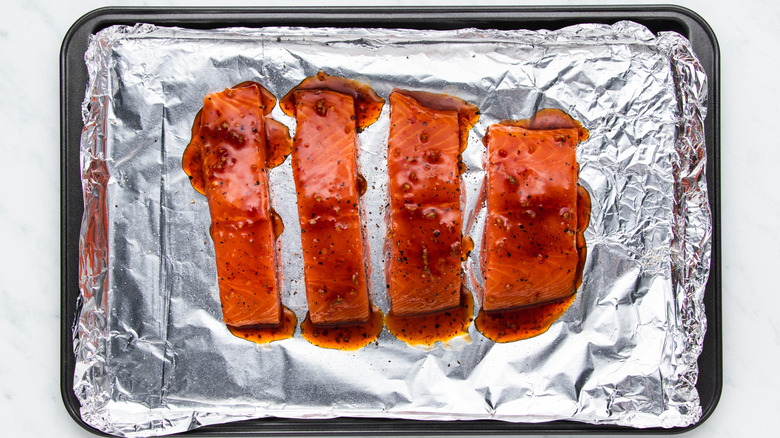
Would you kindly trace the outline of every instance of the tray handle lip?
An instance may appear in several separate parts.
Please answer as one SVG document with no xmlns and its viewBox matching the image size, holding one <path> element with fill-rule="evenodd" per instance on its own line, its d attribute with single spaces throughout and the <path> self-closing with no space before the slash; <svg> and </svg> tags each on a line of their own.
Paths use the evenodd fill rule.
<svg viewBox="0 0 780 438">
<path fill-rule="evenodd" d="M 94 32 L 114 24 L 128 24 L 147 21 L 164 25 L 182 21 L 182 15 L 188 15 L 187 22 L 191 24 L 205 24 L 230 18 L 259 22 L 262 18 L 309 17 L 308 21 L 315 22 L 320 19 L 341 20 L 352 18 L 391 18 L 424 19 L 419 15 L 436 12 L 442 19 L 459 17 L 468 20 L 483 19 L 502 20 L 497 14 L 543 14 L 532 18 L 536 21 L 553 23 L 565 19 L 585 22 L 589 17 L 605 21 L 627 19 L 650 19 L 654 18 L 675 19 L 689 30 L 691 24 L 695 24 L 707 37 L 718 55 L 719 43 L 712 28 L 701 15 L 686 7 L 669 4 L 646 5 L 634 5 L 508 6 L 408 6 L 395 8 L 387 6 L 334 6 L 324 7 L 302 6 L 282 7 L 278 6 L 262 7 L 245 6 L 229 7 L 198 6 L 185 8 L 175 7 L 135 6 L 131 7 L 113 6 L 100 7 L 84 14 L 71 25 L 62 42 L 61 56 L 77 34 L 85 32 Z"/>
<path fill-rule="evenodd" d="M 600 428 L 601 433 L 683 433 L 697 428 L 710 417 L 719 403 L 722 393 L 722 343 L 720 221 L 720 46 L 713 29 L 702 16 L 687 7 L 667 4 L 652 5 L 492 6 L 485 7 L 463 6 L 412 6 L 400 8 L 355 6 L 317 7 L 254 7 L 250 6 L 230 7 L 131 7 L 111 6 L 98 8 L 85 13 L 70 26 L 63 39 L 60 49 L 60 121 L 61 201 L 60 216 L 61 232 L 61 356 L 60 391 L 64 406 L 74 421 L 87 431 L 99 436 L 110 436 L 88 425 L 81 417 L 78 406 L 73 404 L 72 373 L 65 364 L 68 354 L 72 355 L 72 339 L 73 327 L 69 326 L 67 311 L 71 297 L 66 293 L 74 287 L 68 283 L 68 248 L 74 236 L 67 237 L 69 221 L 82 220 L 69 215 L 68 188 L 67 181 L 70 174 L 67 164 L 68 126 L 68 68 L 72 56 L 83 56 L 83 52 L 74 55 L 71 51 L 77 38 L 86 38 L 91 34 L 111 25 L 144 21 L 168 25 L 183 21 L 183 15 L 200 17 L 190 23 L 203 24 L 230 17 L 239 18 L 241 14 L 252 13 L 255 21 L 262 16 L 273 15 L 277 18 L 305 15 L 341 20 L 375 14 L 373 19 L 381 15 L 389 19 L 405 16 L 414 19 L 421 20 L 420 14 L 435 12 L 462 15 L 477 12 L 485 14 L 502 13 L 547 13 L 544 22 L 555 23 L 563 18 L 585 22 L 589 18 L 597 18 L 603 21 L 618 18 L 637 20 L 656 18 L 662 13 L 664 19 L 676 19 L 688 32 L 687 38 L 699 31 L 703 33 L 712 49 L 712 69 L 710 102 L 708 115 L 714 127 L 712 149 L 713 182 L 710 186 L 713 204 L 711 208 L 713 217 L 712 262 L 711 279 L 714 291 L 712 315 L 707 334 L 714 337 L 714 371 L 716 378 L 713 397 L 706 406 L 702 406 L 702 415 L 698 422 L 686 427 L 667 429 Z M 553 433 L 563 431 L 553 428 L 546 431 Z M 505 433 L 522 431 L 507 429 Z M 397 434 L 410 434 L 411 430 Z"/>
</svg>

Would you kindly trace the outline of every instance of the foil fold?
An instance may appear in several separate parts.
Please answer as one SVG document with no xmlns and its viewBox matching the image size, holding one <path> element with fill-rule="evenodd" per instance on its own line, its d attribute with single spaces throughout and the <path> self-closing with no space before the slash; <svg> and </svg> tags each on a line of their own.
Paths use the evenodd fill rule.
<svg viewBox="0 0 780 438">
<path fill-rule="evenodd" d="M 710 264 L 712 222 L 707 198 L 704 130 L 708 81 L 688 41 L 672 31 L 655 35 L 637 23 L 620 22 L 613 25 L 583 24 L 552 31 L 462 29 L 450 31 L 387 29 L 284 28 L 196 30 L 141 25 L 108 27 L 92 37 L 85 59 L 90 77 L 84 102 L 80 160 L 85 209 L 80 236 L 80 311 L 73 335 L 76 360 L 74 387 L 85 423 L 118 436 L 164 435 L 211 424 L 270 416 L 292 418 L 369 417 L 444 420 L 492 419 L 511 422 L 540 422 L 560 419 L 644 428 L 687 426 L 698 421 L 702 412 L 695 386 L 706 323 L 702 301 Z M 181 167 L 181 155 L 189 140 L 191 123 L 206 94 L 249 80 L 258 81 L 280 98 L 297 83 L 320 70 L 369 83 L 385 99 L 394 87 L 449 93 L 478 105 L 482 113 L 464 151 L 464 230 L 479 249 L 485 212 L 479 197 L 484 178 L 482 138 L 488 126 L 501 120 L 529 118 L 539 108 L 560 108 L 588 128 L 591 137 L 577 147 L 581 184 L 589 190 L 593 204 L 591 223 L 584 236 L 589 250 L 582 284 L 572 307 L 545 333 L 529 340 L 497 345 L 470 326 L 468 335 L 429 349 L 411 348 L 384 330 L 377 342 L 354 353 L 312 347 L 299 335 L 263 347 L 231 336 L 222 322 L 206 200 L 192 188 Z M 386 161 L 389 109 L 386 105 L 379 120 L 360 134 L 360 166 L 368 183 L 363 218 L 371 260 L 371 286 L 374 303 L 387 313 L 389 306 L 384 290 Z M 286 225 L 282 237 L 283 301 L 302 321 L 306 308 L 294 187 L 289 162 L 270 171 L 272 203 Z M 466 286 L 473 295 L 480 285 L 477 249 L 464 264 Z M 295 122 L 276 107 L 271 114 L 294 132 Z"/>
</svg>

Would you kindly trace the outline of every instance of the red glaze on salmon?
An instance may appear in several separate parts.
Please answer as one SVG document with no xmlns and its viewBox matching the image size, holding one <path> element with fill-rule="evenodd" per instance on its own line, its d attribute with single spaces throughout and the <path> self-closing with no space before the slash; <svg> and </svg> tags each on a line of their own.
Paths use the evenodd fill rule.
<svg viewBox="0 0 780 438">
<path fill-rule="evenodd" d="M 274 225 L 279 220 L 270 206 L 268 184 L 268 166 L 280 164 L 292 146 L 286 127 L 267 117 L 277 100 L 258 83 L 249 82 L 205 96 L 203 108 L 196 117 L 192 131 L 193 137 L 183 156 L 183 167 L 196 190 L 206 195 L 212 220 L 211 233 L 215 247 L 217 270 L 224 322 L 232 327 L 276 326 L 280 325 L 283 306 L 281 305 Z"/>
<path fill-rule="evenodd" d="M 371 311 L 366 271 L 366 254 L 358 204 L 362 177 L 358 174 L 356 136 L 357 129 L 376 119 L 367 119 L 358 104 L 366 94 L 379 108 L 372 107 L 378 117 L 383 101 L 364 84 L 320 73 L 289 92 L 281 101 L 282 110 L 296 118 L 297 124 L 292 153 L 292 169 L 296 187 L 303 254 L 305 285 L 311 323 L 318 324 L 368 323 Z"/>
<path fill-rule="evenodd" d="M 517 122 L 505 122 L 490 126 L 484 139 L 488 155 L 487 178 L 487 214 L 484 239 L 483 269 L 485 286 L 482 308 L 486 311 L 500 311 L 548 302 L 570 296 L 575 293 L 584 256 L 584 241 L 580 235 L 587 225 L 578 207 L 578 177 L 579 167 L 576 161 L 576 145 L 587 137 L 587 131 L 562 111 L 555 110 L 542 110 L 533 119 Z"/>
<path fill-rule="evenodd" d="M 477 107 L 452 96 L 431 93 L 394 90 L 389 99 L 391 106 L 391 123 L 388 147 L 388 162 L 390 205 L 390 252 L 386 269 L 389 287 L 388 292 L 394 316 L 419 315 L 454 308 L 460 304 L 461 278 L 461 258 L 464 252 L 461 221 L 460 170 L 460 154 L 465 147 L 468 131 L 479 118 Z"/>
</svg>

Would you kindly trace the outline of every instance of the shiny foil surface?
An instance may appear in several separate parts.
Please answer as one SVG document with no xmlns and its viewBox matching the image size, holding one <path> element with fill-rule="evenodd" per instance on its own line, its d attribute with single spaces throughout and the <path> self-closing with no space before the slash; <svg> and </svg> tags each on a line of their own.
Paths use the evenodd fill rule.
<svg viewBox="0 0 780 438">
<path fill-rule="evenodd" d="M 707 79 L 687 40 L 673 32 L 655 35 L 637 23 L 621 22 L 613 25 L 583 24 L 552 31 L 462 29 L 450 31 L 384 29 L 282 28 L 193 30 L 145 25 L 108 27 L 93 36 L 85 58 L 90 76 L 83 108 L 81 154 L 84 212 L 80 238 L 80 312 L 74 332 L 76 361 L 74 390 L 82 405 L 81 418 L 100 430 L 122 436 L 163 435 L 207 425 L 268 416 L 293 418 L 366 417 L 453 420 L 491 419 L 512 422 L 541 422 L 560 419 L 643 428 L 687 426 L 699 421 L 701 409 L 695 383 L 706 323 L 702 300 L 710 268 L 711 222 L 705 179 L 704 123 Z M 482 110 L 463 156 L 464 232 L 473 238 L 476 249 L 463 265 L 467 289 L 476 296 L 485 208 L 478 200 L 485 175 L 483 137 L 488 126 L 504 119 L 526 119 L 542 108 L 559 108 L 581 122 L 591 135 L 577 147 L 581 181 L 592 197 L 592 218 L 585 235 L 588 252 L 582 284 L 571 307 L 544 335 L 503 345 L 487 339 L 471 324 L 468 335 L 427 349 L 410 347 L 384 330 L 376 342 L 352 353 L 311 346 L 297 330 L 293 338 L 261 346 L 232 336 L 222 320 L 207 199 L 194 190 L 182 169 L 182 154 L 190 139 L 192 122 L 206 95 L 246 81 L 258 81 L 279 98 L 318 70 L 365 82 L 386 99 L 394 87 L 452 94 L 476 105 Z M 372 301 L 386 313 L 389 309 L 384 280 L 386 224 L 388 104 L 377 122 L 359 134 L 359 164 L 369 186 L 362 205 L 370 255 Z M 283 274 L 282 301 L 303 321 L 306 308 L 296 197 L 289 160 L 270 172 L 273 205 L 286 225 L 281 238 Z M 276 106 L 272 116 L 295 131 L 295 122 Z"/>
</svg>

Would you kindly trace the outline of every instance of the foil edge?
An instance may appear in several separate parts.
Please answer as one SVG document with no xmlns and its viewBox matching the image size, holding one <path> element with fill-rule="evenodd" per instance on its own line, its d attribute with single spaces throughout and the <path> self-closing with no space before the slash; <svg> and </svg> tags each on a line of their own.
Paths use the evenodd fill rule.
<svg viewBox="0 0 780 438">
<path fill-rule="evenodd" d="M 694 424 L 701 418 L 702 412 L 699 395 L 695 386 L 698 376 L 698 359 L 701 353 L 707 326 L 704 302 L 704 294 L 710 270 L 712 238 L 712 215 L 707 197 L 706 166 L 707 159 L 704 127 L 707 113 L 708 79 L 688 40 L 674 32 L 664 32 L 659 34 L 658 42 L 660 47 L 670 58 L 679 100 L 680 120 L 677 141 L 678 159 L 676 177 L 676 239 L 672 253 L 674 260 L 674 274 L 678 320 L 685 335 L 683 339 L 678 339 L 673 364 L 675 368 L 668 378 L 665 393 L 671 394 L 667 404 L 679 413 L 680 418 L 669 422 L 669 426 L 688 426 Z"/>
</svg>

